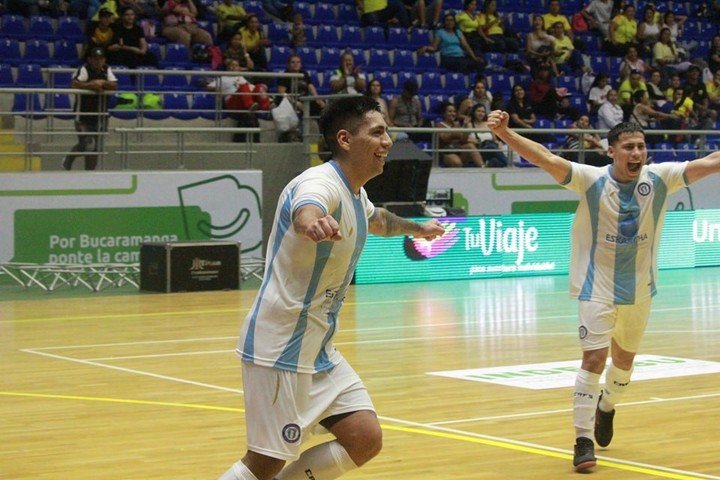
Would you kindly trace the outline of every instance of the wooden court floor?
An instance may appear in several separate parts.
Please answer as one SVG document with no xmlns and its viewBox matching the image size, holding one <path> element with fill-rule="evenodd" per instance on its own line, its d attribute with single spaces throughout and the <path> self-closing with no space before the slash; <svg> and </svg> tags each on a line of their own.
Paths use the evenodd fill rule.
<svg viewBox="0 0 720 480">
<path fill-rule="evenodd" d="M 0 301 L 0 479 L 215 479 L 244 452 L 244 420 L 239 362 L 233 352 L 237 332 L 255 291 L 62 297 L 52 294 L 37 299 Z M 342 478 L 379 480 L 416 479 L 577 479 L 570 462 L 574 438 L 571 415 L 571 387 L 555 385 L 548 362 L 579 362 L 574 301 L 567 296 L 567 277 L 549 276 L 518 279 L 363 286 L 352 286 L 342 313 L 337 346 L 364 379 L 376 404 L 384 431 L 384 451 L 364 468 Z M 616 416 L 616 436 L 608 449 L 598 451 L 601 459 L 592 479 L 720 479 L 720 373 L 697 373 L 720 363 L 720 268 L 661 271 L 660 289 L 641 352 L 652 378 L 634 381 Z M 471 372 L 478 381 L 428 374 L 435 372 L 495 368 L 495 373 Z M 525 381 L 550 383 L 541 389 L 527 388 Z M 494 383 L 497 379 L 521 382 L 513 385 Z M 659 378 L 671 371 L 680 376 Z"/>
</svg>

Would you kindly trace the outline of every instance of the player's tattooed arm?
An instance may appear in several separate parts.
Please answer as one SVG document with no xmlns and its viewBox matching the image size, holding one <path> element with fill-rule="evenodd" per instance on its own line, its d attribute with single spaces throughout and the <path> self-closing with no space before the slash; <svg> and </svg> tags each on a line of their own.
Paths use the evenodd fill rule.
<svg viewBox="0 0 720 480">
<path fill-rule="evenodd" d="M 440 236 L 444 233 L 444 228 L 438 221 L 434 219 L 427 222 L 420 223 L 402 218 L 383 208 L 376 208 L 374 213 L 369 220 L 369 231 L 374 234 L 380 236 L 385 236 L 412 235 L 416 237 L 421 237 L 430 240 Z"/>
</svg>

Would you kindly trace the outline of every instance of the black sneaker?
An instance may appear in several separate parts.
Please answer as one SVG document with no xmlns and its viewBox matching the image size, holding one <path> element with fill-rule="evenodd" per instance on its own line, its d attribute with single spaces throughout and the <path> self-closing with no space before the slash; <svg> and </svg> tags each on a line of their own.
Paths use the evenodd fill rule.
<svg viewBox="0 0 720 480">
<path fill-rule="evenodd" d="M 596 413 L 594 431 L 595 439 L 600 447 L 607 447 L 610 443 L 613 436 L 613 421 L 615 413 L 614 409 L 610 412 L 604 412 L 598 407 Z"/>
<path fill-rule="evenodd" d="M 586 470 L 596 466 L 597 461 L 594 452 L 594 444 L 591 439 L 584 437 L 577 437 L 574 449 L 574 454 L 573 463 L 576 472 L 583 472 Z"/>
<path fill-rule="evenodd" d="M 69 156 L 65 156 L 62 161 L 62 167 L 64 170 L 69 171 L 72 169 L 72 161 Z"/>
</svg>

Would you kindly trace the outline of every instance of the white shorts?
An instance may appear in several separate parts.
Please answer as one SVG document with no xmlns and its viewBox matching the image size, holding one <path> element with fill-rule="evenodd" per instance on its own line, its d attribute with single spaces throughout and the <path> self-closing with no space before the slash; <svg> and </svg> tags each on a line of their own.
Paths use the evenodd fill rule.
<svg viewBox="0 0 720 480">
<path fill-rule="evenodd" d="M 633 353 L 637 352 L 649 318 L 651 306 L 651 298 L 640 303 L 631 305 L 622 305 L 608 304 L 591 301 L 579 301 L 579 335 L 582 351 L 588 351 L 610 347 L 612 338 L 624 350 Z"/>
<path fill-rule="evenodd" d="M 247 432 L 247 448 L 253 452 L 288 461 L 299 457 L 301 445 L 311 434 L 320 421 L 331 416 L 363 410 L 375 410 L 366 388 L 355 371 L 343 357 L 340 363 L 331 370 L 312 374 L 299 373 L 256 365 L 248 362 L 242 362 L 242 366 Z"/>
</svg>

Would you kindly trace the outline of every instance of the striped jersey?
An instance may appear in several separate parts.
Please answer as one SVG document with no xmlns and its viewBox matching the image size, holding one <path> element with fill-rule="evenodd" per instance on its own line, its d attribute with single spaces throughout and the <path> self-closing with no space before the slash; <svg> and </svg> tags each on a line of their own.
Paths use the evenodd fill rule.
<svg viewBox="0 0 720 480">
<path fill-rule="evenodd" d="M 612 165 L 600 168 L 573 163 L 569 177 L 564 183 L 565 187 L 580 194 L 580 201 L 573 224 L 570 281 L 570 294 L 580 300 L 589 300 L 614 304 L 633 304 L 654 296 L 656 292 L 657 264 L 657 254 L 665 213 L 667 196 L 687 185 L 684 174 L 687 162 L 644 165 L 637 180 L 625 183 L 616 182 L 612 176 Z"/>
<path fill-rule="evenodd" d="M 359 195 L 354 194 L 339 165 L 333 160 L 322 165 L 308 169 L 289 183 L 280 196 L 267 249 L 265 274 L 256 299 L 243 324 L 237 350 L 243 360 L 264 366 L 303 373 L 314 373 L 332 368 L 342 359 L 331 342 L 338 328 L 338 314 L 367 237 L 368 219 L 374 214 L 375 208 L 362 187 Z M 304 205 L 315 205 L 337 220 L 342 240 L 316 243 L 294 231 L 292 220 L 297 210 Z"/>
</svg>

